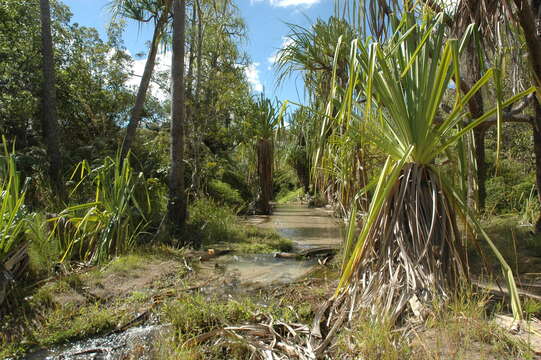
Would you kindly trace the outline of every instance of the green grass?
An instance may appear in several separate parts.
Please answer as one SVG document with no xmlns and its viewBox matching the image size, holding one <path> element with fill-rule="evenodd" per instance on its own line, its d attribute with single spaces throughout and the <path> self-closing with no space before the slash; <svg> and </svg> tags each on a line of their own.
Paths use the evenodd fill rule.
<svg viewBox="0 0 541 360">
<path fill-rule="evenodd" d="M 186 235 L 191 238 L 190 242 L 198 245 L 204 248 L 227 248 L 240 253 L 267 253 L 289 251 L 294 247 L 291 240 L 280 237 L 274 230 L 260 228 L 241 224 L 232 209 L 220 205 L 210 199 L 198 199 L 190 208 L 190 217 Z"/>
<path fill-rule="evenodd" d="M 333 354 L 336 358 L 360 358 L 368 360 L 392 360 L 413 359 L 417 360 L 450 359 L 460 360 L 465 359 L 532 359 L 532 355 L 524 344 L 510 336 L 508 332 L 492 321 L 492 314 L 487 311 L 487 297 L 467 291 L 463 291 L 453 300 L 435 307 L 436 311 L 428 315 L 422 326 L 417 327 L 410 338 L 405 337 L 403 332 L 387 323 L 371 321 L 369 314 L 362 314 L 353 323 L 352 327 L 341 332 L 339 336 L 337 352 Z"/>
<path fill-rule="evenodd" d="M 247 359 L 251 352 L 246 346 L 242 346 L 233 342 L 226 347 L 214 346 L 211 341 L 204 344 L 196 344 L 189 341 L 195 337 L 227 326 L 258 323 L 258 314 L 270 315 L 275 319 L 280 319 L 287 322 L 299 322 L 308 323 L 312 313 L 306 310 L 306 305 L 296 306 L 284 306 L 273 302 L 261 305 L 248 298 L 239 302 L 233 300 L 225 301 L 200 295 L 186 295 L 166 305 L 163 310 L 165 321 L 172 324 L 172 331 L 162 339 L 161 357 L 173 359 L 181 358 L 208 359 Z"/>
<path fill-rule="evenodd" d="M 23 234 L 25 230 L 25 220 L 26 216 L 25 201 L 26 190 L 21 180 L 21 176 L 16 167 L 14 148 L 9 150 L 6 138 L 2 137 L 3 156 L 0 156 L 0 194 L 3 194 L 0 198 L 0 265 L 4 262 L 11 251 L 17 248 L 24 239 Z"/>
<path fill-rule="evenodd" d="M 264 229 L 253 226 L 243 226 L 239 231 L 241 241 L 231 244 L 234 251 L 241 253 L 261 253 L 284 252 L 290 252 L 293 248 L 293 244 L 291 240 L 282 237 L 274 231 L 269 229 Z"/>
<path fill-rule="evenodd" d="M 298 199 L 303 197 L 304 193 L 303 189 L 299 187 L 299 189 L 292 190 L 288 192 L 282 194 L 282 193 L 278 194 L 276 201 L 279 204 L 284 204 L 295 201 Z"/>
<path fill-rule="evenodd" d="M 32 332 L 32 337 L 37 340 L 38 345 L 45 346 L 65 342 L 71 340 L 85 338 L 86 336 L 98 334 L 114 328 L 121 316 L 113 310 L 105 306 L 97 304 L 91 304 L 87 306 L 79 307 L 71 305 L 63 306 L 54 310 L 48 314 L 46 321 L 42 323 L 39 327 Z"/>
<path fill-rule="evenodd" d="M 139 248 L 133 253 L 117 257 L 106 264 L 90 268 L 86 271 L 64 275 L 35 288 L 19 289 L 21 299 L 20 304 L 4 317 L 0 329 L 0 358 L 22 354 L 30 348 L 37 346 L 47 347 L 96 335 L 105 333 L 130 320 L 137 309 L 150 306 L 152 295 L 159 294 L 162 288 L 175 290 L 180 280 L 185 278 L 186 272 L 179 271 L 167 276 L 142 285 L 134 290 L 119 291 L 104 299 L 97 297 L 93 292 L 102 286 L 102 280 L 108 276 L 115 278 L 137 278 L 141 269 L 152 262 L 159 264 L 164 261 L 174 259 L 181 261 L 182 251 L 161 246 L 153 248 Z M 107 286 L 113 286 L 110 282 Z"/>
<path fill-rule="evenodd" d="M 142 268 L 144 264 L 148 263 L 148 257 L 138 254 L 128 254 L 128 255 L 117 257 L 115 258 L 104 267 L 103 267 L 101 271 L 104 275 L 113 273 L 120 274 L 128 274 Z"/>
</svg>

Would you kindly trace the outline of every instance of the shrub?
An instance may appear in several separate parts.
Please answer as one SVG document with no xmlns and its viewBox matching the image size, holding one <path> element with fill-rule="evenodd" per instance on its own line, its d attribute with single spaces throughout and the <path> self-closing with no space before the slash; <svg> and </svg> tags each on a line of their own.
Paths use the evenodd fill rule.
<svg viewBox="0 0 541 360">
<path fill-rule="evenodd" d="M 237 237 L 236 216 L 230 208 L 218 205 L 213 199 L 202 198 L 197 200 L 190 206 L 189 211 L 190 216 L 188 225 L 194 230 L 188 235 L 196 238 L 192 243 L 199 245 L 203 243 L 208 243 L 214 241 L 231 241 Z"/>
<path fill-rule="evenodd" d="M 152 211 L 147 182 L 142 173 L 135 174 L 127 158 L 123 161 L 107 157 L 101 166 L 93 169 L 84 161 L 78 165 L 74 174 L 81 172 L 81 179 L 72 192 L 76 192 L 83 183 L 91 182 L 94 186 L 94 201 L 69 207 L 62 211 L 59 217 L 54 219 L 54 230 L 51 236 L 59 236 L 61 240 L 61 247 L 64 253 L 63 260 L 74 258 L 94 262 L 102 262 L 131 248 L 140 234 L 148 227 L 148 216 Z"/>
<path fill-rule="evenodd" d="M 25 193 L 25 187 L 21 185 L 20 175 L 16 168 L 14 151 L 9 151 L 6 139 L 3 138 L 4 155 L 0 159 L 0 192 L 1 196 L 0 201 L 0 265 L 7 259 L 7 255 L 23 240 L 23 236 L 26 213 L 24 205 Z"/>
<path fill-rule="evenodd" d="M 214 179 L 209 182 L 208 187 L 208 192 L 211 197 L 218 202 L 228 206 L 237 208 L 243 206 L 244 202 L 238 190 L 232 188 L 229 184 L 216 179 Z"/>
</svg>

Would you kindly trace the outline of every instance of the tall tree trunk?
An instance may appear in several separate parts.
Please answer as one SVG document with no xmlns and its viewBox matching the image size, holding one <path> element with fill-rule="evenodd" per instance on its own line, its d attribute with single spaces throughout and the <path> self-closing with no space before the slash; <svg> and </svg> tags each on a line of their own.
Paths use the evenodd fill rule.
<svg viewBox="0 0 541 360">
<path fill-rule="evenodd" d="M 532 124 L 533 134 L 534 148 L 536 171 L 536 184 L 538 195 L 539 202 L 541 203 L 541 106 L 537 100 L 534 101 L 535 111 L 535 117 Z M 535 228 L 535 233 L 541 233 L 541 213 L 536 221 Z"/>
<path fill-rule="evenodd" d="M 185 109 L 184 59 L 185 21 L 185 0 L 175 0 L 173 7 L 173 29 L 172 64 L 171 68 L 172 86 L 171 129 L 171 165 L 169 177 L 169 193 L 168 216 L 171 228 L 171 233 L 175 235 L 181 231 L 185 222 L 187 214 L 187 209 L 184 179 L 184 131 Z"/>
<path fill-rule="evenodd" d="M 273 188 L 273 145 L 272 140 L 266 139 L 259 139 L 256 145 L 258 176 L 259 176 L 260 188 L 260 197 L 258 203 L 258 210 L 264 214 L 271 214 L 272 210 L 270 202 L 272 200 Z"/>
<path fill-rule="evenodd" d="M 537 87 L 541 88 L 541 41 L 537 34 L 536 20 L 534 14 L 538 14 L 538 7 L 532 9 L 527 0 L 514 0 L 518 10 L 517 9 L 518 20 L 523 30 L 528 51 L 528 61 L 530 62 L 534 82 Z M 537 98 L 540 99 L 540 95 L 538 94 Z"/>
<path fill-rule="evenodd" d="M 484 130 L 480 128 L 476 128 L 473 132 L 474 142 L 474 154 L 476 166 L 476 171 L 474 176 L 475 182 L 468 182 L 472 184 L 477 183 L 477 192 L 469 186 L 468 191 L 468 205 L 471 207 L 477 205 L 477 210 L 483 210 L 486 202 L 486 171 L 485 148 L 485 134 Z M 481 78 L 481 71 L 478 51 L 475 44 L 472 40 L 466 48 L 466 52 L 464 56 L 465 64 L 465 69 L 464 76 L 465 84 L 462 85 L 462 89 L 465 93 L 469 91 L 474 84 Z M 467 104 L 473 120 L 483 115 L 484 111 L 483 98 L 482 93 L 479 91 L 472 97 Z"/>
<path fill-rule="evenodd" d="M 196 84 L 194 98 L 195 109 L 194 120 L 194 132 L 195 130 L 194 139 L 194 168 L 192 176 L 193 185 L 196 193 L 199 193 L 201 188 L 200 174 L 201 170 L 201 146 L 203 139 L 203 134 L 204 128 L 200 122 L 204 119 L 201 115 L 201 107 L 200 92 L 202 76 L 202 58 L 203 36 L 203 23 L 201 7 L 199 0 L 195 0 L 197 11 L 198 24 L 197 25 L 197 46 L 196 65 L 197 69 L 196 80 Z"/>
<path fill-rule="evenodd" d="M 193 154 L 195 154 L 195 141 L 194 137 L 195 131 L 195 125 L 193 120 L 194 116 L 194 100 L 193 87 L 194 75 L 193 77 L 194 70 L 195 52 L 196 20 L 197 22 L 196 5 L 194 1 L 192 4 L 191 27 L 189 39 L 187 41 L 189 44 L 189 53 L 186 80 L 186 89 L 185 93 L 186 99 L 186 120 L 185 127 L 186 131 L 185 135 L 186 141 Z"/>
<path fill-rule="evenodd" d="M 514 0 L 517 7 L 518 20 L 523 30 L 528 51 L 528 60 L 531 67 L 533 82 L 538 88 L 541 88 L 541 41 L 536 24 L 536 17 L 539 13 L 539 1 L 533 3 L 534 7 L 530 6 L 529 2 L 525 0 Z M 535 103 L 535 118 L 533 124 L 533 130 L 534 150 L 536 161 L 536 183 L 539 199 L 541 203 L 541 107 L 540 103 L 541 95 L 538 91 Z M 541 214 L 536 223 L 535 229 L 536 233 L 541 233 Z"/>
<path fill-rule="evenodd" d="M 49 162 L 49 174 L 54 192 L 63 201 L 66 197 L 62 174 L 62 159 L 60 151 L 60 146 L 57 107 L 56 88 L 56 77 L 54 65 L 54 59 L 51 26 L 51 17 L 49 0 L 40 0 L 41 28 L 42 52 L 43 58 L 42 62 L 43 80 L 43 87 L 41 123 L 43 133 L 43 137 L 47 150 Z"/>
<path fill-rule="evenodd" d="M 155 27 L 149 53 L 141 79 L 137 93 L 135 103 L 132 109 L 130 119 L 126 130 L 126 134 L 123 141 L 121 151 L 121 159 L 124 159 L 131 148 L 135 139 L 137 129 L 143 114 L 146 97 L 154 69 L 160 40 L 167 21 L 172 0 L 169 0 L 166 4 L 164 9 Z"/>
</svg>

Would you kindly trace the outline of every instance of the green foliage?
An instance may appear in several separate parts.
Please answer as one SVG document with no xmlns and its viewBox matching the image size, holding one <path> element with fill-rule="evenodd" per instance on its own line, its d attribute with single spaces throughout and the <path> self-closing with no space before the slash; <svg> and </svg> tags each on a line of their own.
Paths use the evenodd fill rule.
<svg viewBox="0 0 541 360">
<path fill-rule="evenodd" d="M 292 244 L 291 240 L 280 237 L 277 233 L 273 231 L 240 224 L 232 209 L 218 204 L 213 199 L 201 198 L 191 204 L 189 210 L 190 216 L 187 229 L 184 235 L 193 238 L 193 243 L 205 247 L 225 247 L 241 253 L 269 253 L 277 251 L 288 251 L 292 249 Z"/>
<path fill-rule="evenodd" d="M 27 231 L 26 236 L 29 241 L 28 253 L 30 262 L 30 268 L 34 274 L 39 276 L 52 274 L 55 265 L 61 259 L 64 254 L 58 236 L 51 236 L 50 228 L 54 226 L 50 223 L 49 223 L 44 215 L 37 213 L 30 215 L 27 221 Z"/>
<path fill-rule="evenodd" d="M 255 97 L 252 106 L 251 112 L 245 120 L 245 130 L 249 139 L 256 142 L 260 139 L 272 139 L 275 134 L 275 131 L 282 126 L 282 118 L 279 109 L 280 104 L 278 102 L 274 102 L 265 96 L 262 92 L 259 97 Z"/>
<path fill-rule="evenodd" d="M 486 188 L 487 195 L 486 202 L 486 209 L 489 214 L 499 214 L 520 213 L 525 215 L 525 222 L 534 223 L 536 215 L 534 213 L 536 209 L 532 207 L 539 203 L 535 199 L 537 192 L 535 186 L 535 176 L 533 172 L 528 173 L 524 171 L 522 163 L 512 158 L 504 158 L 499 161 L 497 169 L 490 167 L 491 172 L 496 173 L 487 179 Z"/>
<path fill-rule="evenodd" d="M 347 75 L 348 60 L 347 56 L 349 52 L 347 48 L 356 37 L 353 28 L 344 20 L 334 16 L 325 21 L 318 19 L 309 29 L 293 24 L 289 24 L 290 31 L 288 37 L 289 41 L 285 47 L 279 51 L 275 65 L 279 74 L 279 81 L 282 81 L 296 71 L 303 71 L 305 80 L 305 85 L 312 90 L 318 101 L 325 102 L 329 94 L 333 73 L 333 67 L 336 63 L 338 76 L 344 79 Z M 335 58 L 337 43 L 340 48 L 339 57 Z M 339 38 L 343 39 L 339 45 Z"/>
<path fill-rule="evenodd" d="M 285 204 L 289 202 L 297 201 L 299 199 L 303 197 L 304 193 L 303 189 L 299 188 L 294 190 L 280 192 L 277 196 L 277 200 L 275 201 L 279 204 Z"/>
<path fill-rule="evenodd" d="M 209 243 L 213 241 L 230 241 L 234 239 L 236 235 L 235 221 L 236 222 L 235 216 L 232 210 L 223 206 L 219 206 L 214 200 L 203 198 L 197 200 L 190 205 L 189 210 L 190 217 L 188 222 L 190 226 L 199 233 L 195 237 L 203 237 L 196 243 Z"/>
<path fill-rule="evenodd" d="M 228 170 L 227 168 L 224 172 L 222 176 L 222 181 L 228 184 L 239 193 L 244 202 L 248 202 L 253 199 L 253 195 L 250 186 L 247 181 L 246 174 L 242 174 L 240 169 L 235 168 Z"/>
<path fill-rule="evenodd" d="M 208 192 L 210 197 L 214 199 L 218 202 L 224 205 L 228 206 L 232 208 L 238 208 L 242 206 L 244 202 L 238 190 L 234 189 L 229 184 L 219 180 L 213 178 L 208 184 Z"/>
<path fill-rule="evenodd" d="M 78 190 L 84 182 L 87 185 L 93 184 L 95 190 L 94 201 L 68 207 L 61 212 L 58 218 L 53 219 L 55 228 L 52 234 L 58 236 L 63 237 L 61 242 L 64 253 L 62 260 L 76 258 L 93 262 L 102 262 L 112 256 L 120 254 L 132 248 L 135 244 L 138 237 L 148 225 L 148 215 L 152 212 L 150 199 L 147 188 L 147 183 L 142 173 L 136 174 L 131 167 L 128 158 L 122 162 L 117 159 L 107 157 L 104 161 L 102 166 L 92 169 L 87 162 L 80 163 L 74 171 L 73 177 L 80 175 L 80 180 L 73 190 L 72 194 Z"/>
<path fill-rule="evenodd" d="M 118 145 L 118 132 L 124 120 L 124 115 L 130 108 L 133 95 L 125 85 L 131 71 L 131 57 L 126 53 L 121 40 L 122 24 L 111 24 L 108 30 L 108 40 L 102 40 L 97 30 L 70 23 L 71 13 L 68 7 L 57 1 L 51 1 L 52 13 L 53 40 L 55 52 L 59 122 L 65 165 L 70 166 L 84 159 L 94 159 L 112 154 Z M 40 143 L 41 139 L 40 106 L 41 87 L 40 26 L 39 2 L 26 2 L 18 0 L 5 0 L 0 5 L 0 57 L 3 65 L 0 69 L 0 132 L 10 139 L 16 139 L 18 150 L 32 159 L 31 166 L 42 172 L 44 163 Z M 19 169 L 28 176 L 32 175 L 27 167 Z"/>
<path fill-rule="evenodd" d="M 17 170 L 15 163 L 15 155 L 14 151 L 8 149 L 7 140 L 3 136 L 2 148 L 3 154 L 0 158 L 0 192 L 1 196 L 0 201 L 0 264 L 2 264 L 10 251 L 18 246 L 23 239 L 23 233 L 25 230 L 25 223 L 26 213 L 24 205 L 25 195 L 25 190 L 21 183 L 20 174 Z"/>
</svg>

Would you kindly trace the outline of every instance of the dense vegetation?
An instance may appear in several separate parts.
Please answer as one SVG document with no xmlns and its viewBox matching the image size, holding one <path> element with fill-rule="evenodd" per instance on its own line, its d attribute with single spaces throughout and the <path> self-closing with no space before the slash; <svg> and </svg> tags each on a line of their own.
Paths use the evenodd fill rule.
<svg viewBox="0 0 541 360">
<path fill-rule="evenodd" d="M 375 358 L 413 356 L 405 338 L 395 337 L 393 328 L 410 326 L 412 317 L 441 328 L 449 315 L 441 309 L 455 306 L 481 323 L 478 306 L 485 308 L 485 298 L 470 292 L 471 279 L 496 268 L 490 275 L 507 282 L 508 300 L 503 303 L 517 321 L 539 309 L 519 297 L 516 272 L 539 272 L 537 268 L 518 271 L 520 261 L 540 256 L 541 208 L 541 64 L 540 1 L 447 1 L 337 0 L 335 16 L 315 21 L 308 29 L 291 24 L 287 42 L 278 53 L 275 68 L 278 83 L 293 74 L 301 73 L 308 96 L 305 104 L 283 102 L 252 92 L 244 71 L 251 61 L 241 48 L 248 31 L 233 2 L 216 0 L 111 0 L 107 39 L 100 38 L 97 30 L 72 23 L 70 9 L 59 0 L 4 0 L 0 5 L 0 269 L 0 315 L 6 319 L 0 333 L 1 357 L 25 352 L 27 348 L 14 342 L 45 346 L 108 330 L 127 315 L 121 291 L 110 303 L 85 301 L 64 313 L 50 303 L 63 291 L 82 290 L 110 271 L 133 272 L 154 266 L 142 253 L 161 261 L 182 258 L 186 269 L 189 251 L 203 249 L 211 254 L 220 247 L 243 254 L 292 251 L 292 243 L 274 233 L 239 224 L 239 215 L 272 214 L 273 205 L 303 198 L 315 207 L 325 205 L 348 224 L 340 262 L 332 265 L 334 289 L 312 299 L 319 311 L 304 309 L 302 299 L 292 299 L 289 307 L 266 294 L 269 305 L 260 316 L 272 323 L 275 316 L 288 323 L 313 321 L 312 336 L 281 336 L 283 346 L 272 350 L 276 356 L 307 358 L 324 355 L 346 357 L 356 352 Z M 175 328 L 163 356 L 192 356 L 199 351 L 211 357 L 231 355 L 242 359 L 249 353 L 266 352 L 253 339 L 234 345 L 218 342 L 208 348 L 198 347 L 234 322 L 257 322 L 256 303 L 206 302 L 200 295 L 185 294 L 176 286 L 188 276 L 180 270 L 167 279 L 177 302 L 167 303 L 163 315 Z M 140 85 L 131 87 L 133 60 L 121 40 L 128 20 L 154 26 Z M 524 354 L 519 346 L 509 345 L 501 329 L 483 328 L 478 338 L 495 337 L 518 357 Z M 124 300 L 138 306 L 165 296 L 161 291 Z M 171 54 L 170 71 L 157 71 L 158 54 Z M 22 313 L 26 319 L 22 328 L 10 329 Z M 83 324 L 86 316 L 94 316 L 95 324 Z M 59 329 L 65 321 L 73 321 L 68 329 Z M 359 339 L 361 331 L 375 339 Z M 512 240 L 500 234 L 511 231 Z"/>
</svg>

